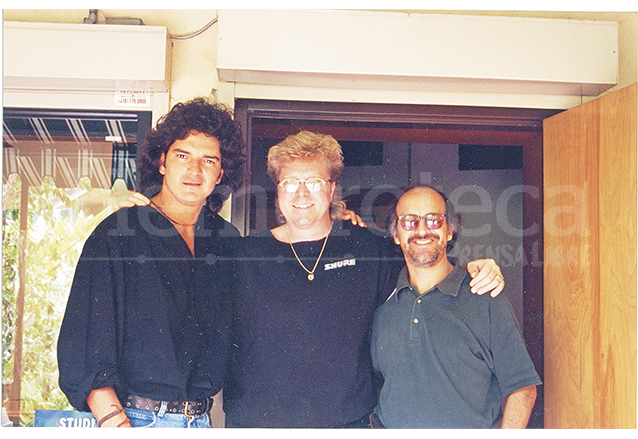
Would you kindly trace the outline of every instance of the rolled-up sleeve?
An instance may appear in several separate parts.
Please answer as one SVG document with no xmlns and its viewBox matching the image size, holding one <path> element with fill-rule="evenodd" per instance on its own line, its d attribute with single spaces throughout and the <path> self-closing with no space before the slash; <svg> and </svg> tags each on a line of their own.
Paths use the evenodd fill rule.
<svg viewBox="0 0 638 439">
<path fill-rule="evenodd" d="M 117 366 L 117 299 L 115 294 L 117 282 L 117 269 L 114 265 L 117 261 L 117 249 L 109 248 L 108 243 L 96 231 L 86 242 L 76 268 L 75 274 L 59 336 L 57 349 L 60 387 L 67 397 L 72 406 L 79 410 L 89 410 L 85 400 L 92 390 L 111 386 L 119 385 Z"/>
</svg>

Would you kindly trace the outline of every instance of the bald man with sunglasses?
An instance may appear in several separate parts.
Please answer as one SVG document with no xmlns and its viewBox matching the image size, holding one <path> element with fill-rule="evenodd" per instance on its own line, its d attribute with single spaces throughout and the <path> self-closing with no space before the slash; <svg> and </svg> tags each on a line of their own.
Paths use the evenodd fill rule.
<svg viewBox="0 0 638 439">
<path fill-rule="evenodd" d="M 460 222 L 452 206 L 443 193 L 430 186 L 409 187 L 398 201 L 389 222 L 389 230 L 404 254 L 406 265 L 400 273 L 394 292 L 375 313 L 371 348 L 374 370 L 384 379 L 379 401 L 372 417 L 372 426 L 391 428 L 526 428 L 536 397 L 536 385 L 540 384 L 540 379 L 527 352 L 510 305 L 503 295 L 493 298 L 471 294 L 469 284 L 470 278 L 464 268 L 452 265 L 447 259 L 447 246 L 460 230 Z M 505 407 L 501 411 L 501 396 L 507 396 Z"/>
</svg>

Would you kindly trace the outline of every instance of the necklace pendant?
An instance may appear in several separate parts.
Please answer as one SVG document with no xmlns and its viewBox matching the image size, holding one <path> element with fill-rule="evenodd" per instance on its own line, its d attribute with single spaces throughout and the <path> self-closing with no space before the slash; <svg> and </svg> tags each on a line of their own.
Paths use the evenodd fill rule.
<svg viewBox="0 0 638 439">
<path fill-rule="evenodd" d="M 306 268 L 298 256 L 294 248 L 289 232 L 288 228 L 286 228 L 287 233 L 290 246 L 293 253 L 297 261 L 301 266 L 308 274 L 307 278 L 309 282 L 314 280 L 314 271 L 315 271 L 323 253 L 326 246 L 327 241 L 329 234 L 324 238 L 323 246 L 315 263 L 311 271 Z"/>
</svg>

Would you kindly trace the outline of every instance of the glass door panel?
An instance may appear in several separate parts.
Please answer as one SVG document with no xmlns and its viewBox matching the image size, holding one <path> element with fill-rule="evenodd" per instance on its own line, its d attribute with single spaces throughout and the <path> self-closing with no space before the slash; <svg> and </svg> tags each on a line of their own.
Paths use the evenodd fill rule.
<svg viewBox="0 0 638 439">
<path fill-rule="evenodd" d="M 2 347 L 3 421 L 25 426 L 33 425 L 35 410 L 70 410 L 66 398 L 59 388 L 56 354 L 57 338 L 76 264 L 85 240 L 99 222 L 112 212 L 136 187 L 136 152 L 151 124 L 151 112 L 78 112 L 49 110 L 5 109 L 3 113 L 3 244 Z"/>
</svg>

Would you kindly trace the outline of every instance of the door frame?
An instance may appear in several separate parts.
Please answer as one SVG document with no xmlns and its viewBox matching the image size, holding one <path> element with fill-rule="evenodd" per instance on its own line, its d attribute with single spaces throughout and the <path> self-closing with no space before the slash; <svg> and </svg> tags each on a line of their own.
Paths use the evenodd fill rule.
<svg viewBox="0 0 638 439">
<path fill-rule="evenodd" d="M 252 162 L 252 136 L 257 131 L 262 137 L 281 138 L 305 129 L 323 132 L 328 125 L 332 133 L 338 131 L 343 139 L 378 141 L 383 140 L 404 142 L 523 146 L 523 183 L 539 188 L 539 195 L 524 204 L 523 230 L 537 225 L 539 232 L 523 239 L 523 250 L 528 261 L 523 270 L 523 287 L 524 291 L 522 331 L 533 361 L 542 381 L 543 377 L 543 255 L 542 238 L 543 206 L 542 189 L 543 179 L 542 144 L 543 120 L 562 110 L 458 106 L 286 101 L 247 99 L 237 99 L 235 103 L 235 117 L 243 128 L 247 150 L 247 164 Z M 250 229 L 250 195 L 244 193 L 233 197 L 232 212 L 233 223 L 244 234 Z M 543 428 L 543 393 L 541 384 L 529 424 L 530 428 Z M 251 176 L 248 172 L 245 188 L 251 188 Z"/>
</svg>

